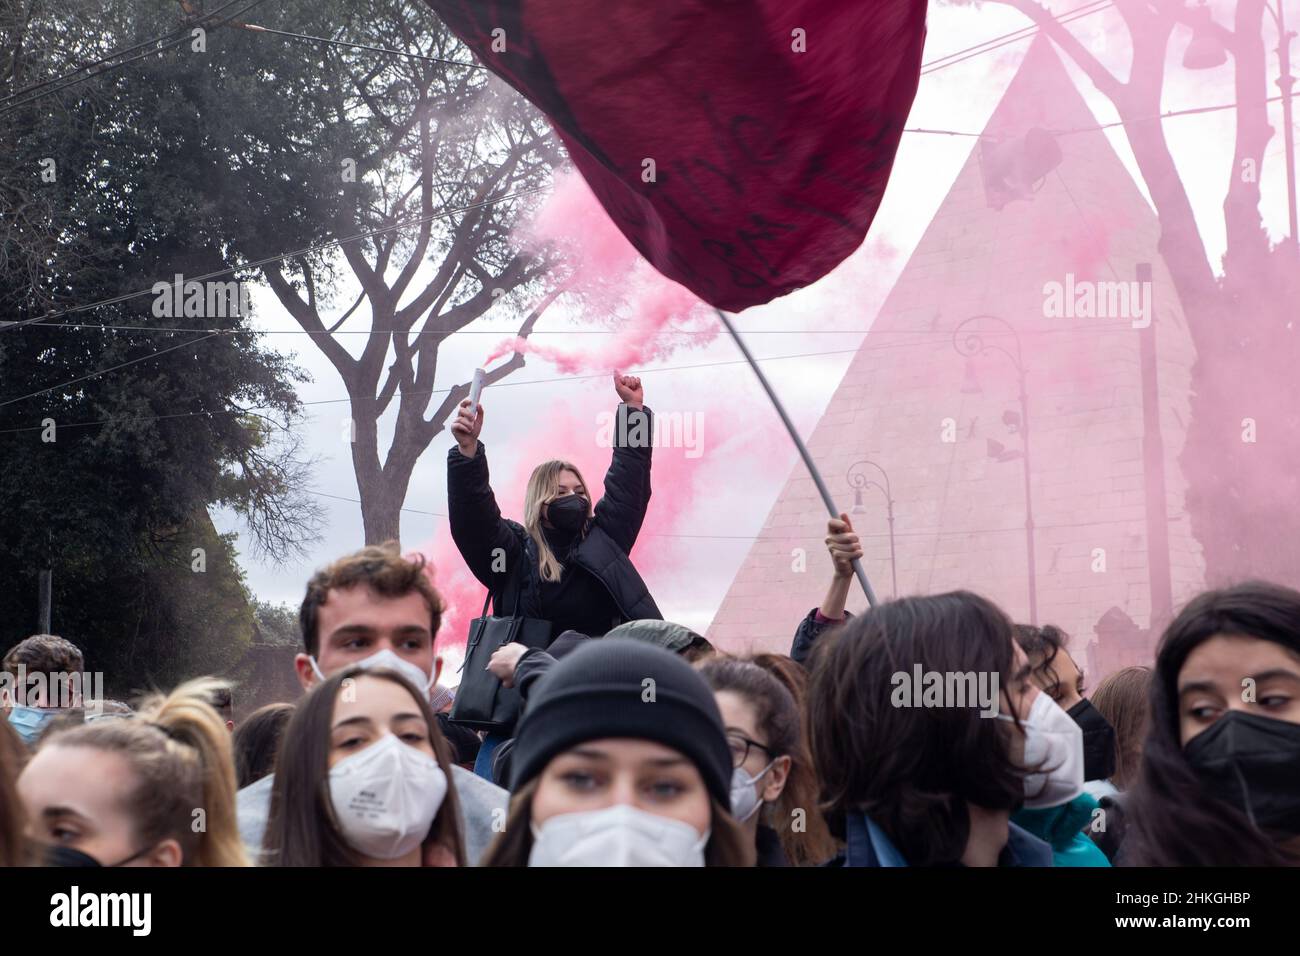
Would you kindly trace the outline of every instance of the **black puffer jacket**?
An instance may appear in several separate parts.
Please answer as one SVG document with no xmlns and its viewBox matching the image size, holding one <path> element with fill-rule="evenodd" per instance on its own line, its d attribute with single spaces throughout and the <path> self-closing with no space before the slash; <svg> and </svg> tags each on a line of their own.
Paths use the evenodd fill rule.
<svg viewBox="0 0 1300 956">
<path fill-rule="evenodd" d="M 605 491 L 570 559 L 606 586 L 623 621 L 663 617 L 628 555 L 638 536 L 651 494 L 650 484 L 652 419 L 650 409 L 636 410 L 624 404 L 619 406 L 611 466 L 605 478 Z M 538 618 L 540 576 L 535 543 L 520 524 L 502 517 L 491 488 L 484 444 L 480 441 L 475 456 L 467 459 L 454 445 L 448 455 L 448 494 L 451 535 L 473 575 L 493 593 L 493 610 L 498 616 L 519 613 Z"/>
</svg>

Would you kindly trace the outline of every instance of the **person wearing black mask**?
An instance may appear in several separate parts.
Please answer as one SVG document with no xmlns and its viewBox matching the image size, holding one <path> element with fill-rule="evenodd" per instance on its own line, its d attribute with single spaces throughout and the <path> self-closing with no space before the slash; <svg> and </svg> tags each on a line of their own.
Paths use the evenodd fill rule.
<svg viewBox="0 0 1300 956">
<path fill-rule="evenodd" d="M 1014 636 L 1029 660 L 1031 669 L 1030 680 L 1066 711 L 1083 732 L 1085 782 L 1100 782 L 1108 780 L 1116 771 L 1116 739 L 1113 727 L 1083 694 L 1086 688 L 1082 671 L 1067 650 L 1068 638 L 1063 631 L 1052 625 L 1036 626 L 1017 624 Z"/>
<path fill-rule="evenodd" d="M 611 464 L 604 480 L 604 497 L 593 508 L 591 492 L 576 465 L 564 460 L 542 462 L 533 470 L 525 492 L 523 524 L 503 518 L 491 487 L 484 443 L 479 438 L 484 419 L 482 403 L 474 411 L 466 399 L 450 429 L 458 442 L 448 455 L 448 512 L 452 538 L 471 572 L 489 591 L 496 616 L 519 615 L 551 622 L 550 640 L 569 630 L 596 638 L 628 620 L 663 618 L 629 556 L 643 523 L 650 497 L 653 415 L 644 405 L 640 378 L 614 374 L 614 386 L 622 402 L 617 411 Z M 480 748 L 474 771 L 489 778 L 493 751 L 506 735 L 491 734 Z"/>
<path fill-rule="evenodd" d="M 1300 865 L 1300 592 L 1265 582 L 1249 582 L 1201 594 L 1192 600 L 1169 626 L 1159 645 L 1151 689 L 1150 722 L 1138 784 L 1130 793 L 1128 835 L 1119 857 L 1120 864 L 1153 866 Z"/>
<path fill-rule="evenodd" d="M 615 387 L 621 399 L 614 431 L 612 464 L 605 477 L 604 496 L 593 508 L 590 491 L 575 465 L 557 459 L 536 466 L 526 488 L 523 524 L 502 517 L 490 485 L 485 445 L 478 439 L 483 425 L 483 405 L 471 416 L 468 399 L 451 427 L 458 443 L 448 456 L 449 523 L 454 541 L 474 576 L 491 591 L 496 615 L 518 612 L 552 622 L 552 639 L 568 629 L 597 638 L 624 621 L 663 617 L 628 556 L 642 526 L 650 496 L 652 414 L 642 403 L 643 393 L 639 377 L 614 375 Z"/>
<path fill-rule="evenodd" d="M 41 848 L 47 865 L 85 867 L 245 866 L 249 863 L 240 839 L 235 810 L 235 773 L 230 732 L 210 703 L 218 681 L 206 677 L 182 684 L 169 694 L 155 693 L 143 702 L 135 717 L 50 729 L 16 780 L 18 795 L 25 811 L 27 835 L 32 844 Z M 196 826 L 196 807 L 203 810 L 203 826 Z"/>
</svg>

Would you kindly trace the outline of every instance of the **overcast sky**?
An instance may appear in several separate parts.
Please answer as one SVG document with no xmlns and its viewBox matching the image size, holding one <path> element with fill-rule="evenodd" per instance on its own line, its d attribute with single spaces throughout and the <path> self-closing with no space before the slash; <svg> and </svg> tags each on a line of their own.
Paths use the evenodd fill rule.
<svg viewBox="0 0 1300 956">
<path fill-rule="evenodd" d="M 656 480 L 653 507 L 671 508 L 679 535 L 639 545 L 640 556 L 663 548 L 646 576 L 665 617 L 704 630 L 795 462 L 795 453 L 732 343 L 721 336 L 706 345 L 680 349 L 662 362 L 629 371 L 644 376 L 647 403 L 661 415 L 675 411 L 697 416 L 701 454 L 688 487 Z M 816 285 L 741 315 L 739 323 L 804 435 L 812 430 L 885 296 L 971 151 L 974 141 L 967 137 L 909 134 L 903 138 L 889 187 L 867 243 L 835 273 Z M 321 457 L 313 485 L 328 516 L 324 538 L 307 562 L 270 564 L 254 559 L 238 518 L 225 512 L 213 514 L 220 530 L 240 532 L 241 557 L 252 590 L 260 599 L 297 605 L 311 569 L 363 544 L 359 505 L 347 500 L 358 496 L 343 425 L 348 413 L 342 383 L 328 361 L 310 345 L 268 289 L 254 291 L 255 321 L 268 347 L 293 354 L 315 379 L 298 390 L 309 407 L 300 429 L 308 452 Z M 532 466 L 511 454 L 537 454 L 531 438 L 551 430 L 555 422 L 592 423 L 618 401 L 606 377 L 570 377 L 532 355 L 526 367 L 483 397 L 490 414 L 484 435 L 495 475 Z M 1026 39 L 923 77 L 908 126 L 972 132 L 982 130 L 1029 45 Z M 1232 157 L 1233 113 L 1225 111 L 1166 120 L 1166 135 L 1192 199 L 1212 262 L 1218 264 L 1224 248 L 1222 201 Z M 1024 27 L 1028 20 L 1008 7 L 931 4 L 925 62 Z M 1173 36 L 1164 104 L 1166 111 L 1233 101 L 1231 65 L 1194 73 L 1180 67 L 1189 32 L 1181 27 Z M 490 347 L 501 340 L 499 321 L 490 331 L 472 326 L 441 346 L 437 389 L 467 380 Z M 440 434 L 418 463 L 405 507 L 414 511 L 445 512 L 445 455 L 453 439 Z M 1126 76 L 1128 51 L 1124 26 L 1112 8 L 1072 24 L 1073 31 L 1121 77 Z M 1287 228 L 1281 136 L 1269 145 L 1262 181 L 1264 222 L 1276 240 Z M 403 517 L 403 545 L 417 548 L 446 533 L 445 518 L 407 512 Z M 1109 103 L 1064 56 L 1063 60 L 1100 123 L 1118 119 Z M 609 452 L 584 446 L 575 451 L 556 447 L 555 453 L 606 467 Z M 1119 156 L 1138 178 L 1122 132 L 1108 134 Z M 573 327 L 557 319 L 538 327 L 556 336 Z M 1213 2 L 1220 23 L 1230 23 L 1231 3 Z M 522 501 L 502 501 L 503 511 L 519 519 Z M 1276 57 L 1269 53 L 1270 94 L 1275 93 Z M 578 427 L 575 442 L 590 447 L 591 432 Z M 1078 0 L 1056 0 L 1053 10 L 1074 10 Z M 1274 129 L 1281 130 L 1280 104 L 1271 104 Z M 363 337 L 350 335 L 348 345 L 355 353 Z M 568 345 L 574 339 L 538 338 L 544 342 Z M 350 302 L 355 291 L 344 288 L 339 300 Z M 1277 39 L 1269 32 L 1264 43 L 1272 52 Z"/>
</svg>

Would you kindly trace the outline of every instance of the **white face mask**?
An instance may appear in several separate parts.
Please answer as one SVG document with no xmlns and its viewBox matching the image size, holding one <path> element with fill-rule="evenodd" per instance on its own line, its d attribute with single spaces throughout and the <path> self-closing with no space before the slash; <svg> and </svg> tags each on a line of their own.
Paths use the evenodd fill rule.
<svg viewBox="0 0 1300 956">
<path fill-rule="evenodd" d="M 433 676 L 426 673 L 416 665 L 398 655 L 389 648 L 385 648 L 369 656 L 354 662 L 349 662 L 349 666 L 358 666 L 364 669 L 383 667 L 394 670 L 406 677 L 416 688 L 427 695 L 434 684 Z M 326 678 L 319 668 L 316 660 L 313 656 L 310 660 L 312 669 L 318 680 L 323 682 Z"/>
<path fill-rule="evenodd" d="M 710 832 L 701 835 L 689 824 L 621 804 L 599 810 L 562 814 L 532 827 L 534 839 L 528 862 L 530 867 L 577 866 L 626 867 L 702 867 Z"/>
<path fill-rule="evenodd" d="M 1022 724 L 1025 734 L 1023 766 L 1031 768 L 1042 767 L 1042 772 L 1030 772 L 1025 775 L 1025 809 L 1037 809 L 1060 806 L 1076 798 L 1082 792 L 1084 780 L 1084 755 L 1082 730 L 1067 713 L 1046 694 L 1039 692 Z M 1010 720 L 1009 715 L 997 714 L 998 718 Z"/>
<path fill-rule="evenodd" d="M 730 791 L 731 810 L 733 818 L 738 822 L 747 822 L 759 809 L 762 802 L 756 789 L 758 781 L 771 769 L 775 762 L 774 759 L 756 775 L 751 777 L 741 766 L 733 770 Z"/>
<path fill-rule="evenodd" d="M 423 842 L 446 796 L 448 785 L 447 776 L 434 758 L 389 733 L 364 750 L 340 760 L 329 772 L 329 794 L 335 817 L 344 839 L 358 853 L 371 858 L 390 860 L 404 856 Z"/>
</svg>

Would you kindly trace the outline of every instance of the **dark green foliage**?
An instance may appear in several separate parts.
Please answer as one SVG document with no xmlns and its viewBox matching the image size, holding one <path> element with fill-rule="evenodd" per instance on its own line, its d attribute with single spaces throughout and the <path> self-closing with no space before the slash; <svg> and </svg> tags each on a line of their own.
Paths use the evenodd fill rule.
<svg viewBox="0 0 1300 956">
<path fill-rule="evenodd" d="M 206 672 L 227 672 L 240 660 L 253 634 L 253 616 L 231 541 L 216 535 L 206 509 L 221 503 L 248 517 L 256 544 L 275 556 L 297 550 L 311 537 L 312 505 L 302 498 L 305 470 L 281 436 L 299 411 L 293 385 L 301 377 L 289 359 L 264 349 L 245 329 L 246 316 L 156 317 L 153 294 L 50 319 L 64 327 L 0 328 L 0 581 L 0 645 L 7 646 L 35 630 L 38 569 L 54 570 L 53 629 L 82 646 L 88 661 L 118 693 Z M 221 104 L 228 49 L 250 35 L 220 29 L 207 34 L 207 54 L 192 53 L 188 43 L 29 103 L 0 101 L 0 321 L 19 320 L 143 290 L 178 273 L 191 278 L 231 266 L 230 225 L 216 214 L 210 192 L 223 184 L 241 103 Z M 180 24 L 175 3 L 66 2 L 6 5 L 0 12 L 0 97 Z M 220 334 L 105 329 L 111 325 L 224 331 Z M 42 178 L 46 158 L 54 160 L 54 182 Z M 207 569 L 195 571 L 195 549 L 202 549 Z M 76 382 L 72 380 L 125 363 L 130 365 Z"/>
</svg>

